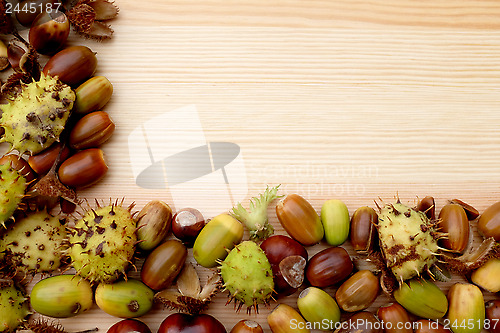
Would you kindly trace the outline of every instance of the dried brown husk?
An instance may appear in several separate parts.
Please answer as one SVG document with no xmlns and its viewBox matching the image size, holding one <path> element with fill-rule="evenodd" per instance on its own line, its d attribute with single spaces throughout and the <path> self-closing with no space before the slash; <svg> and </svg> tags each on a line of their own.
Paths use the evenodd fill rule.
<svg viewBox="0 0 500 333">
<path fill-rule="evenodd" d="M 0 93 L 13 99 L 21 90 L 22 84 L 28 84 L 35 80 L 36 81 L 40 80 L 41 71 L 41 67 L 38 61 L 38 54 L 32 46 L 24 40 L 17 37 L 8 43 L 21 47 L 26 50 L 19 61 L 19 67 L 14 67 L 14 73 L 10 75 L 6 82 L 1 87 Z"/>
<path fill-rule="evenodd" d="M 109 25 L 101 21 L 103 21 L 115 18 L 119 11 L 118 7 L 111 2 L 104 0 L 80 0 L 67 14 L 68 18 L 76 32 L 85 37 L 90 39 L 103 40 L 111 38 L 114 32 Z"/>
<path fill-rule="evenodd" d="M 0 0 L 0 34 L 10 34 L 14 32 L 15 28 L 12 22 L 11 16 L 7 13 L 6 2 L 7 4 L 6 0 Z"/>
<path fill-rule="evenodd" d="M 177 279 L 177 287 L 178 291 L 168 290 L 159 291 L 155 296 L 155 300 L 161 303 L 170 309 L 188 313 L 191 314 L 199 314 L 207 309 L 213 297 L 220 289 L 221 282 L 219 275 L 214 273 L 207 281 L 207 283 L 202 288 L 200 284 L 199 277 L 194 267 L 191 263 L 186 263 L 182 271 Z"/>
<path fill-rule="evenodd" d="M 442 255 L 440 259 L 451 272 L 466 275 L 477 269 L 486 263 L 491 258 L 500 258 L 500 244 L 496 242 L 494 238 L 490 237 L 491 238 L 484 239 L 480 245 L 475 248 L 471 248 L 462 255 L 457 257 L 454 257 L 446 255 Z"/>
<path fill-rule="evenodd" d="M 57 322 L 53 321 L 49 321 L 48 319 L 40 317 L 31 321 L 30 321 L 26 324 L 26 328 L 30 330 L 34 333 L 67 333 L 61 324 Z"/>
</svg>

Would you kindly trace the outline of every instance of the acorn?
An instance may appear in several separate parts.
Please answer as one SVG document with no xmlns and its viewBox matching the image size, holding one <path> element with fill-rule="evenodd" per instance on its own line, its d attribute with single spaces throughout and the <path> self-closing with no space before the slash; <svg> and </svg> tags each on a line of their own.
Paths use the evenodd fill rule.
<svg viewBox="0 0 500 333">
<path fill-rule="evenodd" d="M 115 125 L 108 113 L 101 111 L 95 111 L 84 116 L 75 124 L 69 135 L 69 141 L 70 147 L 78 150 L 98 147 L 110 139 L 115 129 Z"/>
<path fill-rule="evenodd" d="M 363 310 L 369 307 L 375 300 L 379 292 L 379 279 L 373 273 L 368 270 L 362 270 L 355 273 L 338 288 L 335 295 L 338 304 L 343 311 L 352 312 Z"/>
<path fill-rule="evenodd" d="M 500 240 L 500 202 L 497 202 L 486 209 L 481 215 L 477 223 L 477 227 L 479 231 L 485 238 L 494 237 L 498 243 Z"/>
<path fill-rule="evenodd" d="M 471 281 L 478 286 L 490 292 L 495 293 L 500 292 L 500 278 L 499 280 L 500 272 L 500 259 L 496 258 L 490 258 L 485 264 L 476 270 L 471 274 Z"/>
<path fill-rule="evenodd" d="M 42 72 L 46 75 L 49 74 L 52 76 L 58 76 L 61 81 L 66 84 L 74 87 L 89 79 L 94 73 L 97 67 L 97 59 L 95 53 L 89 48 L 85 46 L 71 46 L 60 51 L 50 58 L 44 67 Z"/>
<path fill-rule="evenodd" d="M 332 246 L 338 246 L 344 243 L 347 239 L 349 235 L 350 224 L 350 220 L 348 208 L 341 200 L 331 199 L 324 203 L 321 209 L 321 220 L 323 227 L 326 242 Z"/>
<path fill-rule="evenodd" d="M 93 304 L 93 292 L 89 282 L 81 278 L 74 275 L 60 275 L 47 278 L 36 283 L 32 290 L 30 297 L 31 306 L 37 312 L 46 316 L 58 318 L 66 318 L 75 316 L 90 309 Z"/>
<path fill-rule="evenodd" d="M 222 214 L 215 217 L 206 224 L 197 237 L 193 246 L 193 256 L 197 263 L 204 267 L 208 268 L 215 267 L 219 260 L 224 260 L 230 250 L 242 240 L 244 231 L 243 225 L 239 221 L 227 214 Z"/>
<path fill-rule="evenodd" d="M 273 333 L 311 333 L 307 326 L 308 325 L 304 319 L 295 309 L 290 306 L 286 304 L 280 304 L 267 316 L 267 320 L 270 328 Z"/>
<path fill-rule="evenodd" d="M 147 251 L 154 249 L 167 235 L 171 229 L 172 217 L 172 211 L 169 205 L 162 201 L 154 200 L 146 204 L 136 217 L 138 227 L 137 234 L 139 242 L 137 246 L 140 250 Z"/>
<path fill-rule="evenodd" d="M 82 115 L 101 110 L 110 100 L 113 93 L 113 86 L 107 78 L 103 76 L 94 76 L 83 83 L 75 90 L 76 98 L 73 109 L 73 112 Z"/>
<path fill-rule="evenodd" d="M 438 319 L 443 317 L 446 313 L 448 309 L 448 301 L 445 294 L 432 282 L 424 279 L 414 278 L 402 284 L 394 293 L 394 297 L 398 303 L 402 305 L 406 310 L 420 317 L 427 319 Z"/>
<path fill-rule="evenodd" d="M 28 163 L 35 172 L 40 175 L 47 173 L 51 168 L 59 155 L 59 162 L 61 163 L 67 159 L 70 155 L 70 150 L 67 146 L 60 143 L 55 143 L 50 147 L 35 155 L 29 156 Z M 60 152 L 62 148 L 64 151 Z"/>
<path fill-rule="evenodd" d="M 450 327 L 454 333 L 477 333 L 481 332 L 485 319 L 485 307 L 483 295 L 480 289 L 475 285 L 467 283 L 455 283 L 449 290 L 447 295 L 449 303 L 448 318 L 450 323 Z M 466 322 L 466 326 L 462 324 Z"/>
<path fill-rule="evenodd" d="M 460 253 L 464 251 L 469 242 L 470 227 L 466 212 L 459 204 L 447 204 L 441 209 L 437 226 L 442 233 L 446 233 L 447 237 L 440 239 L 440 244 L 445 248 L 453 252 Z"/>
<path fill-rule="evenodd" d="M 290 194 L 280 201 L 276 206 L 276 213 L 280 223 L 290 236 L 305 246 L 313 245 L 321 241 L 324 235 L 324 230 L 319 216 L 309 202 L 302 197 L 296 194 Z"/>
<path fill-rule="evenodd" d="M 350 240 L 354 250 L 357 252 L 364 254 L 373 250 L 377 242 L 378 234 L 375 226 L 378 220 L 378 216 L 373 208 L 365 206 L 357 209 L 352 216 L 350 223 Z"/>
<path fill-rule="evenodd" d="M 311 285 L 321 288 L 331 286 L 346 279 L 351 273 L 353 269 L 353 264 L 349 255 L 345 249 L 341 247 L 329 247 L 315 254 L 309 261 L 306 268 L 306 277 Z"/>
<path fill-rule="evenodd" d="M 126 280 L 128 281 L 121 281 L 110 284 L 101 283 L 97 287 L 95 293 L 95 301 L 99 308 L 105 312 L 113 316 L 123 318 L 130 318 L 139 317 L 149 312 L 153 305 L 154 293 L 150 288 L 140 281 L 131 279 Z"/>
<path fill-rule="evenodd" d="M 315 287 L 308 287 L 299 294 L 297 301 L 297 305 L 301 314 L 308 322 L 312 323 L 315 327 L 319 327 L 324 330 L 330 330 L 334 327 L 336 323 L 340 322 L 341 315 L 339 307 L 333 297 L 323 290 Z M 323 324 L 328 323 L 328 326 Z"/>
<path fill-rule="evenodd" d="M 105 160 L 104 153 L 100 148 L 90 148 L 76 153 L 61 164 L 58 171 L 59 178 L 62 183 L 70 187 L 81 188 L 89 186 L 99 181 L 106 175 L 108 168 Z"/>
</svg>

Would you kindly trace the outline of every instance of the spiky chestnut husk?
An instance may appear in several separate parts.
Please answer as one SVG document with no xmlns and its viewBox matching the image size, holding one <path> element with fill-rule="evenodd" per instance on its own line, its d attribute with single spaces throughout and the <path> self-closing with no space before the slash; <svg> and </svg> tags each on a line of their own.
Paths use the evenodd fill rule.
<svg viewBox="0 0 500 333">
<path fill-rule="evenodd" d="M 18 327 L 25 321 L 26 317 L 30 314 L 29 309 L 29 303 L 22 291 L 18 288 L 16 286 L 12 280 L 0 280 L 0 332 L 5 333 L 15 332 Z"/>
<path fill-rule="evenodd" d="M 378 217 L 377 229 L 379 234 L 380 246 L 388 268 L 392 271 L 397 280 L 401 283 L 406 280 L 419 275 L 437 261 L 436 255 L 438 251 L 438 247 L 434 225 L 425 214 L 398 202 L 394 204 L 388 204 L 381 208 Z"/>
<path fill-rule="evenodd" d="M 247 305 L 247 312 L 250 313 L 254 309 L 257 313 L 259 304 L 268 304 L 272 298 L 274 284 L 271 266 L 263 250 L 255 243 L 251 241 L 244 241 L 238 245 L 232 250 L 221 264 L 220 269 L 220 273 L 224 283 L 223 287 L 231 293 L 228 303 L 233 299 L 240 302 L 237 309 L 240 310 L 243 305 Z"/>
<path fill-rule="evenodd" d="M 132 216 L 131 212 L 133 205 L 129 206 L 128 209 L 116 203 L 114 203 L 108 206 L 95 209 L 90 209 L 81 219 L 76 222 L 69 238 L 70 246 L 70 253 L 72 264 L 79 275 L 93 283 L 110 283 L 118 279 L 121 274 L 125 274 L 125 270 L 132 259 L 135 249 L 135 245 L 137 241 L 136 229 L 136 223 Z"/>
<path fill-rule="evenodd" d="M 12 217 L 13 214 L 20 204 L 25 194 L 28 184 L 25 177 L 12 167 L 10 163 L 0 165 L 0 223 L 5 228 L 5 222 Z"/>
<path fill-rule="evenodd" d="M 4 234 L 0 238 L 0 256 L 3 256 L 3 261 L 15 271 L 21 273 L 34 275 L 38 273 L 45 273 L 55 271 L 65 264 L 65 254 L 67 247 L 66 219 L 59 216 L 52 216 L 44 210 L 41 211 L 31 212 L 24 217 L 20 219 Z"/>
<path fill-rule="evenodd" d="M 75 100 L 75 94 L 70 87 L 64 84 L 57 78 L 42 75 L 39 80 L 22 86 L 22 92 L 18 95 L 8 104 L 1 107 L 2 115 L 0 119 L 0 126 L 4 127 L 5 133 L 0 142 L 6 142 L 10 143 L 11 147 L 21 153 L 32 155 L 40 152 L 54 143 L 59 140 L 59 137 L 64 128 Z"/>
<path fill-rule="evenodd" d="M 255 197 L 250 200 L 250 206 L 248 211 L 239 202 L 229 214 L 244 224 L 249 230 L 251 240 L 264 240 L 273 234 L 274 230 L 272 226 L 268 221 L 267 209 L 269 204 L 274 200 L 280 197 L 276 194 L 280 185 L 278 185 L 272 188 L 267 187 L 265 191 L 258 196 Z"/>
</svg>

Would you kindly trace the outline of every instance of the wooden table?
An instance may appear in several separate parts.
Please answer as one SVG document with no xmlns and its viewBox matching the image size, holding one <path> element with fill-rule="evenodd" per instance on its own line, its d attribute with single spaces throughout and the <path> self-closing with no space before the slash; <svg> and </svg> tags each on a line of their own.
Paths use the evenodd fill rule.
<svg viewBox="0 0 500 333">
<path fill-rule="evenodd" d="M 101 43 L 71 37 L 71 44 L 84 43 L 96 51 L 99 62 L 98 73 L 109 78 L 115 89 L 113 98 L 106 108 L 118 126 L 115 135 L 103 148 L 108 156 L 110 171 L 102 183 L 80 192 L 80 197 L 104 199 L 125 197 L 125 203 L 136 202 L 138 210 L 151 199 L 163 199 L 177 209 L 168 182 L 158 173 L 159 188 L 149 189 L 137 185 L 134 164 L 140 164 L 143 152 L 130 148 L 135 142 L 131 134 L 141 127 L 151 144 L 168 146 L 170 150 L 192 148 L 192 142 L 170 140 L 164 143 L 166 132 L 172 130 L 183 138 L 194 136 L 207 142 L 228 142 L 239 146 L 240 177 L 228 181 L 241 191 L 232 198 L 242 198 L 244 205 L 268 185 L 282 184 L 281 194 L 297 193 L 308 199 L 319 212 L 323 200 L 341 198 L 352 212 L 362 205 L 374 206 L 374 200 L 392 201 L 397 194 L 405 202 L 414 204 L 419 196 L 434 195 L 438 210 L 450 199 L 459 198 L 482 210 L 500 199 L 500 18 L 500 4 L 496 1 L 449 0 L 435 1 L 386 0 L 358 1 L 283 0 L 185 1 L 156 0 L 136 1 L 117 0 L 121 15 L 111 23 L 116 33 L 112 41 Z M 219 295 L 208 311 L 221 320 L 229 330 L 241 318 L 255 319 L 269 332 L 266 318 L 270 310 L 262 309 L 258 315 L 236 314 L 231 306 L 225 307 L 226 295 Z M 95 308 L 89 312 L 61 322 L 70 331 L 97 326 L 103 331 L 118 320 Z M 199 190 L 194 202 L 218 206 L 223 195 L 210 191 L 210 183 L 198 182 Z M 165 132 L 149 133 L 143 124 L 165 116 L 172 111 L 173 123 L 165 123 Z M 170 312 L 159 308 L 142 318 L 154 331 Z M 184 107 L 195 108 L 195 123 L 181 123 Z M 268 211 L 277 233 L 284 233 L 275 216 L 273 204 Z M 389 300 L 381 295 L 371 310 Z M 280 300 L 295 307 L 295 296 Z M 311 255 L 325 246 L 318 245 L 308 249 Z"/>
</svg>

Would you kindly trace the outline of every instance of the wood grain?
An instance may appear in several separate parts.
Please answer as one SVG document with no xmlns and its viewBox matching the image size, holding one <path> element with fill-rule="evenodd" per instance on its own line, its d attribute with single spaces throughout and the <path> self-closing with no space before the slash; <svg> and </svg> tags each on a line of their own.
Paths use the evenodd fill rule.
<svg viewBox="0 0 500 333">
<path fill-rule="evenodd" d="M 239 0 L 229 1 L 127 1 L 116 1 L 121 9 L 119 18 L 111 22 L 116 33 L 113 41 L 98 43 L 71 37 L 71 44 L 86 43 L 96 52 L 99 60 L 98 74 L 108 76 L 116 91 L 106 109 L 117 124 L 115 135 L 104 147 L 111 170 L 102 183 L 80 192 L 80 197 L 103 199 L 124 197 L 128 203 L 135 201 L 139 210 L 151 198 L 173 203 L 169 188 L 149 190 L 137 185 L 132 172 L 128 141 L 129 134 L 143 122 L 186 105 L 196 105 L 206 142 L 233 142 L 241 147 L 248 187 L 247 200 L 269 185 L 282 184 L 281 193 L 298 193 L 310 200 L 318 212 L 325 199 L 339 198 L 345 201 L 351 212 L 380 198 L 390 202 L 396 195 L 413 204 L 419 196 L 434 195 L 439 209 L 450 199 L 457 197 L 482 210 L 500 199 L 500 129 L 500 98 L 500 4 L 496 1 L 391 1 L 306 1 L 292 0 L 258 1 Z M 269 331 L 266 320 L 269 310 L 264 309 L 257 315 L 235 314 L 230 306 L 225 308 L 225 295 L 219 295 L 210 309 L 229 329 L 241 318 L 253 318 Z M 98 326 L 102 332 L 117 320 L 95 308 L 87 313 L 61 322 L 70 331 Z M 159 308 L 142 318 L 155 331 L 169 312 Z M 200 188 L 200 196 L 212 203 L 221 198 Z M 277 233 L 284 233 L 271 208 L 268 213 Z M 381 295 L 371 310 L 390 300 Z M 295 307 L 295 297 L 279 300 Z M 312 255 L 325 246 L 318 245 L 309 249 Z M 205 279 L 207 272 L 199 269 Z"/>
</svg>

